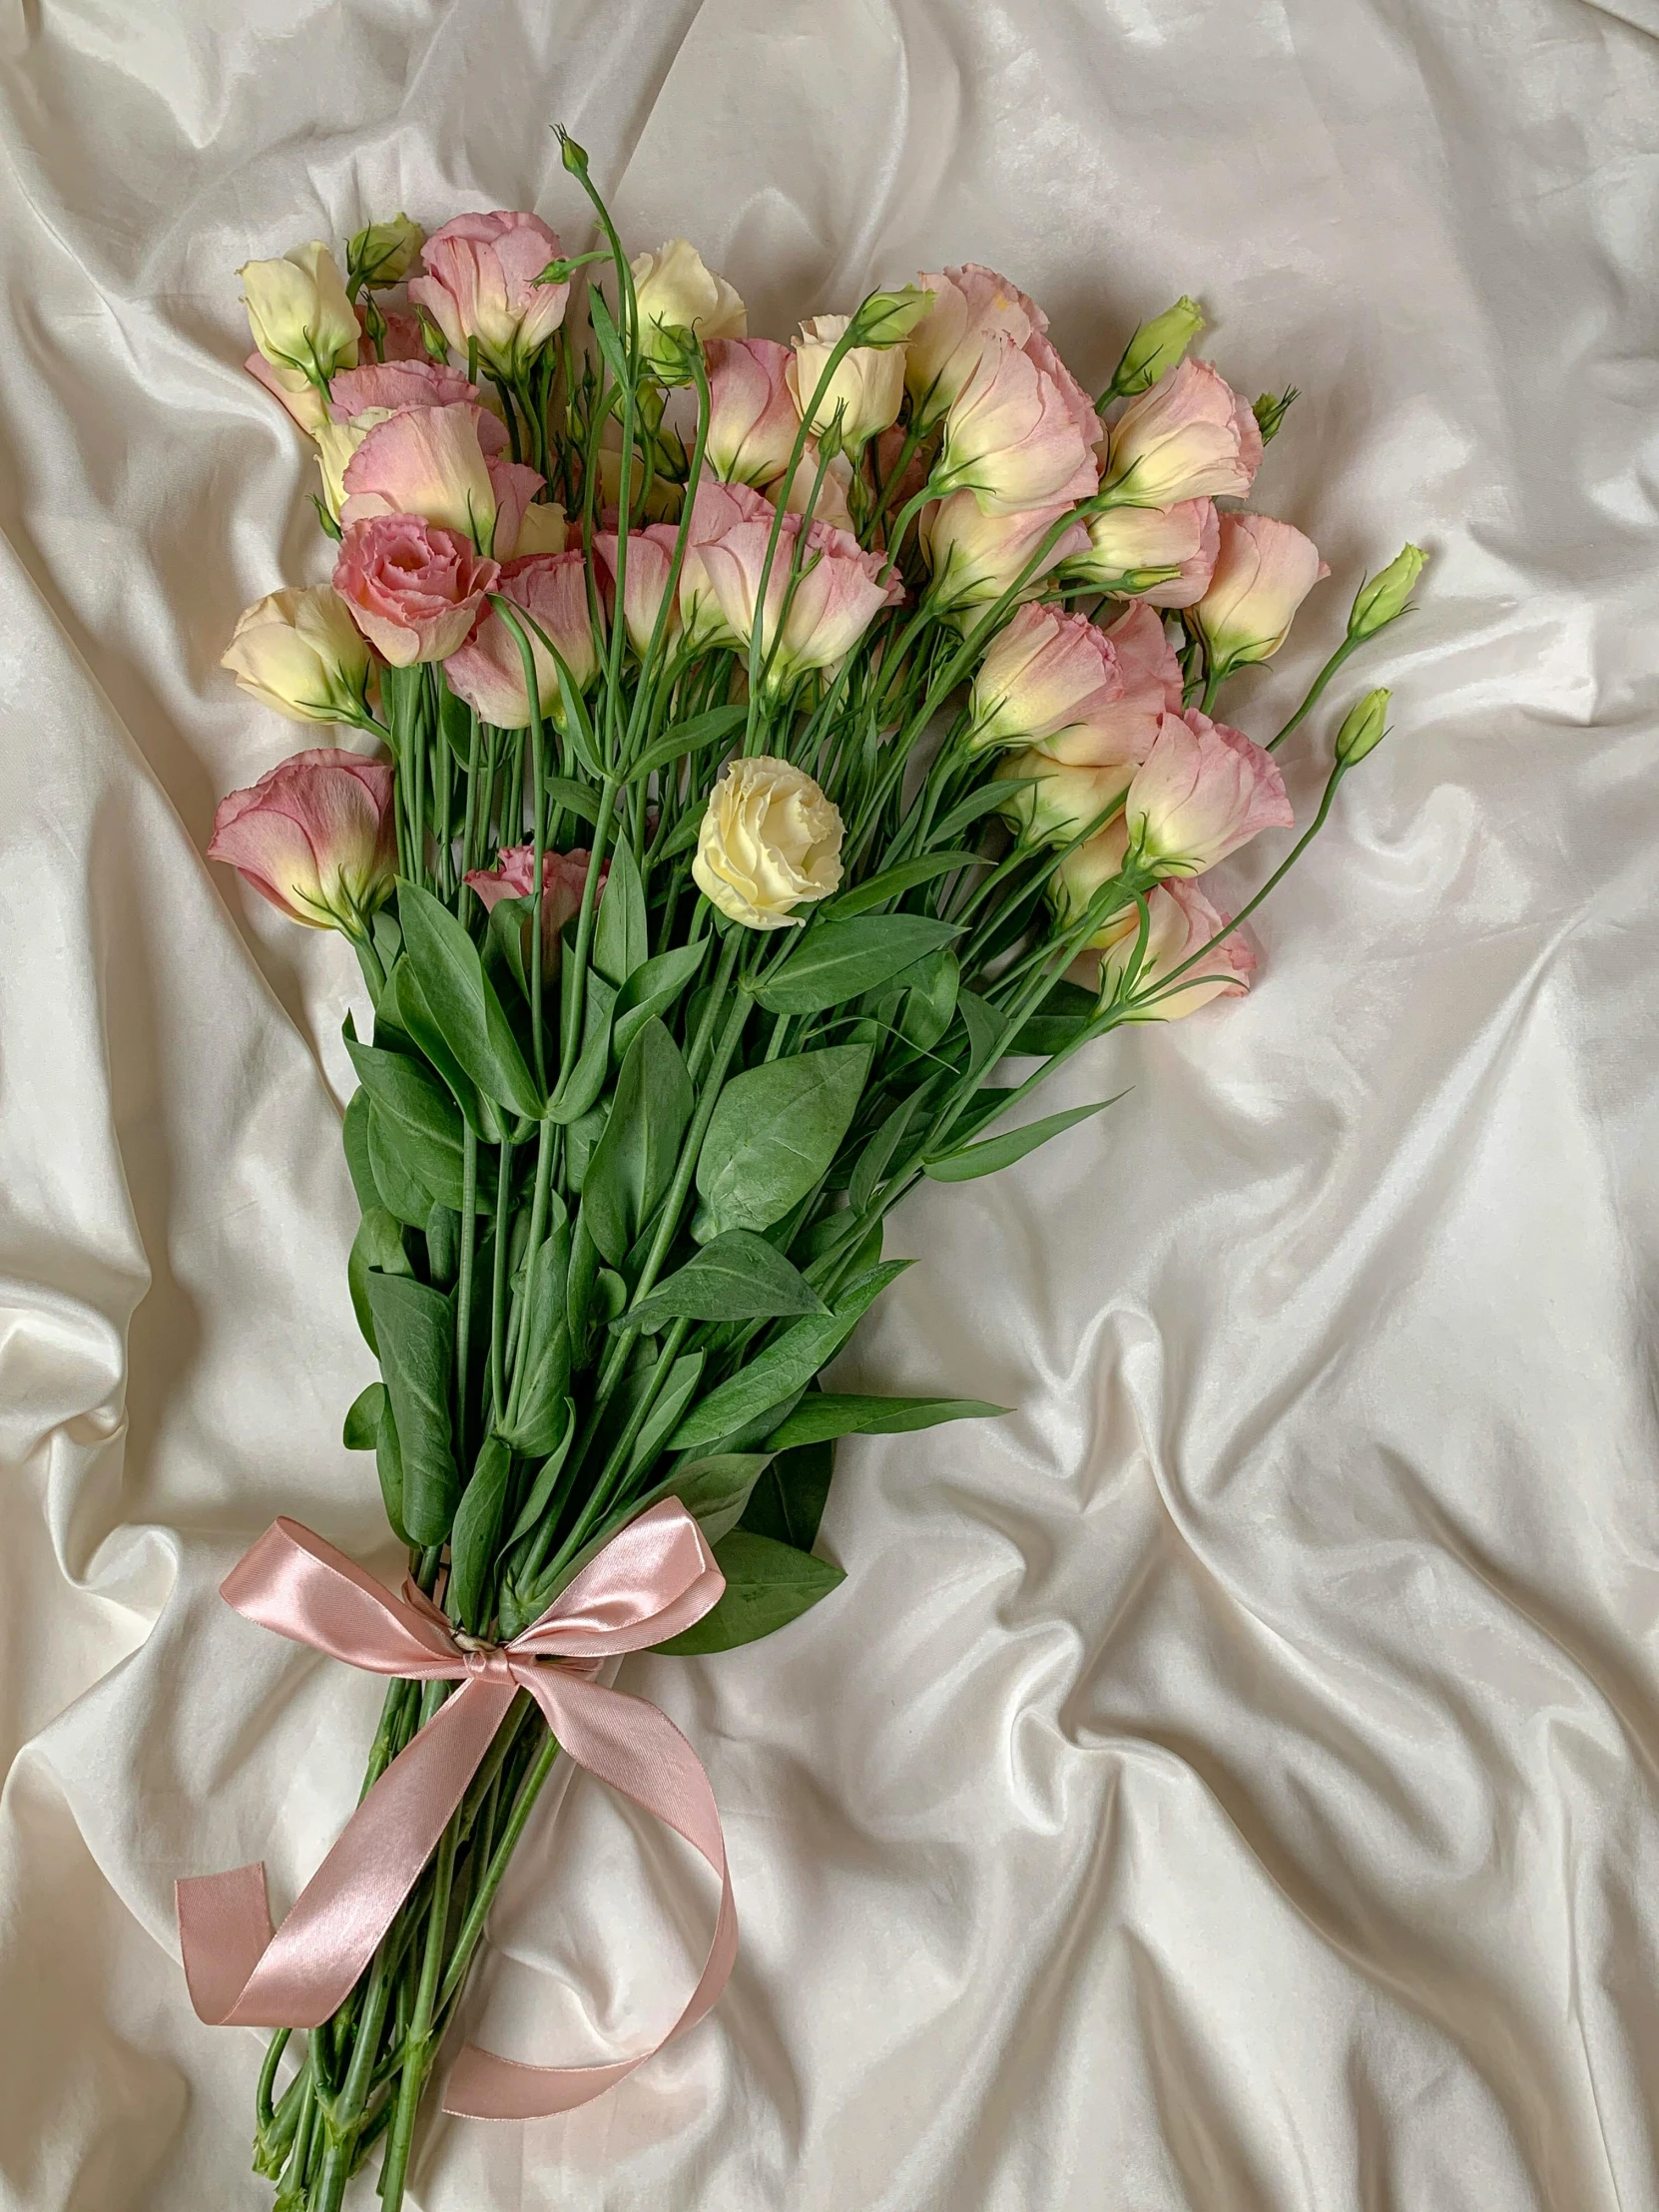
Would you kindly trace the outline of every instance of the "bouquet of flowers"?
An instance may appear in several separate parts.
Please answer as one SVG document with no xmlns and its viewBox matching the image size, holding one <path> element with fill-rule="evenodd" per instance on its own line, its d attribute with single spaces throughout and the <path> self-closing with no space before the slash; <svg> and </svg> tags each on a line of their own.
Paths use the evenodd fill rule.
<svg viewBox="0 0 1659 2212">
<path fill-rule="evenodd" d="M 1136 330 L 1098 401 L 1065 368 L 1034 302 L 986 268 L 955 268 L 805 322 L 791 345 L 747 335 L 744 303 L 683 240 L 629 260 L 573 141 L 564 164 L 593 204 L 599 246 L 572 259 L 533 214 L 462 215 L 428 238 L 401 215 L 351 239 L 343 273 L 321 243 L 242 270 L 258 351 L 248 364 L 314 441 L 332 582 L 276 592 L 242 616 L 225 665 L 282 715 L 343 730 L 222 803 L 211 850 L 297 922 L 342 931 L 361 965 L 373 1026 L 344 1032 L 356 1076 L 343 1141 L 362 1216 L 348 1263 L 352 1302 L 381 1375 L 344 1413 L 344 1446 L 371 1453 L 409 1578 L 395 1596 L 310 1532 L 280 1520 L 227 1579 L 226 1596 L 266 1626 L 390 1677 L 358 1813 L 274 1936 L 259 1866 L 179 1884 L 185 1967 L 204 2018 L 276 2027 L 258 2086 L 256 2158 L 284 2212 L 329 2212 L 379 2143 L 385 2212 L 402 2203 L 417 2112 L 509 1858 L 561 1752 L 668 1821 L 712 1864 L 723 1893 L 709 1964 L 673 2033 L 714 2003 L 737 1944 L 718 1816 L 696 1755 L 660 1712 L 601 1679 L 628 1649 L 716 1653 L 785 1626 L 841 1579 L 813 1549 L 837 1439 L 998 1412 L 971 1400 L 842 1394 L 819 1378 L 902 1264 L 882 1260 L 882 1218 L 922 1178 L 958 1182 L 1006 1168 L 1111 1102 L 1022 1114 L 1045 1075 L 1121 1023 L 1173 1018 L 1249 985 L 1253 953 L 1199 878 L 1258 832 L 1294 827 L 1274 749 L 1300 725 L 1348 656 L 1401 614 L 1423 559 L 1411 546 L 1358 592 L 1343 640 L 1269 747 L 1215 717 L 1226 684 L 1276 652 L 1324 564 L 1297 528 L 1239 508 L 1295 393 L 1244 403 L 1190 347 L 1203 318 L 1188 298 Z M 468 2047 L 446 2080 L 448 2109 L 507 2118 L 570 2108 L 650 2054 L 582 2067 L 520 2065 Z M 1259 899 L 1325 824 L 1343 779 L 1382 737 L 1387 693 L 1372 691 L 1343 720 L 1319 810 Z"/>
</svg>

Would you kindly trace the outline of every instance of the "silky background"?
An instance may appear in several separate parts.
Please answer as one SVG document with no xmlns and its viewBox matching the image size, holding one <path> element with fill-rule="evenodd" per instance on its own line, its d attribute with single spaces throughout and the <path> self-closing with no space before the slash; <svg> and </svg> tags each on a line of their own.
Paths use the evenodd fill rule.
<svg viewBox="0 0 1659 2212">
<path fill-rule="evenodd" d="M 1358 579 L 1411 536 L 1433 554 L 1418 611 L 1347 673 L 1287 764 L 1306 818 L 1338 714 L 1370 683 L 1395 686 L 1394 735 L 1345 788 L 1330 832 L 1262 917 L 1253 995 L 1098 1047 L 1055 1079 L 1053 1107 L 1131 1087 L 1113 1111 L 994 1181 L 918 1193 L 892 1220 L 887 1248 L 919 1259 L 842 1357 L 842 1385 L 994 1396 L 1008 1419 L 843 1444 L 821 1543 L 848 1572 L 836 1596 L 775 1639 L 714 1659 L 629 1665 L 701 1749 L 724 1812 L 745 1936 L 717 2016 L 599 2104 L 529 2129 L 432 2121 L 411 2195 L 423 2212 L 1639 2212 L 1659 2204 L 1659 1493 L 1653 1384 L 1659 810 L 1655 307 L 1659 11 L 1561 0 L 8 0 L 0 19 L 0 2202 L 7 2212 L 238 2212 L 270 2204 L 245 2148 L 260 2038 L 197 2024 L 176 1962 L 172 1879 L 265 1857 L 282 1910 L 351 1806 L 379 1689 L 240 1623 L 215 1595 L 220 1576 L 278 1510 L 393 1573 L 370 1461 L 338 1446 L 341 1412 L 372 1372 L 344 1292 L 354 1209 L 338 1142 L 341 1018 L 361 989 L 342 942 L 291 928 L 202 857 L 216 801 L 307 739 L 239 695 L 216 661 L 245 602 L 326 572 L 300 439 L 246 375 L 236 266 L 386 213 L 534 206 L 579 250 L 587 227 L 547 126 L 578 135 L 634 249 L 688 233 L 773 333 L 921 268 L 982 259 L 1034 293 L 1093 389 L 1136 319 L 1192 289 L 1216 324 L 1203 346 L 1244 390 L 1302 386 L 1256 501 L 1313 534 L 1333 567 L 1276 667 L 1239 683 L 1228 712 L 1265 738 L 1334 641 Z M 468 2026 L 515 2056 L 576 2061 L 654 2033 L 687 1987 L 713 1903 L 688 1854 L 582 1781 L 539 1823 L 498 1908 Z M 1223 872 L 1237 900 L 1280 848 L 1266 838 Z"/>
</svg>

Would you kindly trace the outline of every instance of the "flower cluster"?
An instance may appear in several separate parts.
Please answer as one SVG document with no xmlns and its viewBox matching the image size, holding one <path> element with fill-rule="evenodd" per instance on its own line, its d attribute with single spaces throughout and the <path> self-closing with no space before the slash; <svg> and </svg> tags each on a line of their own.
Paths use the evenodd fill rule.
<svg viewBox="0 0 1659 2212">
<path fill-rule="evenodd" d="M 1186 297 L 1136 331 L 1097 398 L 1061 359 L 1040 306 L 996 271 L 965 264 L 804 320 L 790 340 L 750 334 L 744 300 L 682 238 L 629 257 L 570 142 L 565 167 L 592 202 L 606 246 L 573 259 L 533 213 L 467 214 L 427 236 L 402 215 L 359 231 L 340 266 L 319 242 L 242 270 L 260 378 L 312 441 L 329 580 L 269 593 L 239 621 L 224 662 L 252 697 L 312 728 L 312 746 L 221 804 L 211 850 L 287 916 L 350 940 L 372 1003 L 372 1032 L 345 1032 L 360 1084 L 345 1114 L 345 1152 L 362 1211 L 349 1282 L 380 1375 L 347 1415 L 345 1442 L 370 1451 L 413 1577 L 469 1644 L 512 1639 L 624 1520 L 672 1488 L 733 1570 L 726 1594 L 679 1649 L 717 1650 L 767 1632 L 824 1595 L 836 1576 L 810 1550 L 825 1492 L 820 1448 L 843 1433 L 995 1411 L 969 1401 L 805 1394 L 896 1269 L 880 1257 L 882 1220 L 914 1185 L 992 1173 L 1075 1123 L 1078 1110 L 992 1129 L 1054 1066 L 1127 1022 L 1168 1019 L 1248 988 L 1255 956 L 1204 878 L 1259 832 L 1293 826 L 1277 756 L 1222 717 L 1240 673 L 1276 654 L 1325 564 L 1291 523 L 1243 508 L 1292 395 L 1248 405 L 1192 347 L 1203 317 Z M 483 1922 L 449 1898 L 488 1899 L 556 1752 L 516 1706 L 467 1805 L 352 1995 L 261 2118 L 257 2161 L 294 2212 L 338 2212 L 350 2174 L 384 2133 L 381 2202 L 397 2212 L 421 2090 Z M 1346 634 L 1281 737 L 1306 717 L 1347 658 L 1401 614 L 1423 558 L 1410 547 L 1357 596 Z M 1310 837 L 1386 725 L 1381 690 L 1342 722 Z M 420 1698 L 393 1684 L 376 1758 L 394 1760 L 420 1721 Z M 999 1063 L 1042 1063 L 1012 1091 L 990 1082 Z"/>
</svg>

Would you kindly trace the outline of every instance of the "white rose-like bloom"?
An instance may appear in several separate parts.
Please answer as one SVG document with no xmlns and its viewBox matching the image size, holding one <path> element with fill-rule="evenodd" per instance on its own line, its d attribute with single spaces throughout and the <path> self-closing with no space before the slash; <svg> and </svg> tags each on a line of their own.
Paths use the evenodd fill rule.
<svg viewBox="0 0 1659 2212">
<path fill-rule="evenodd" d="M 326 508 L 336 523 L 340 520 L 340 508 L 346 496 L 343 481 L 345 469 L 371 428 L 390 418 L 393 409 L 377 407 L 366 409 L 344 422 L 322 419 L 313 433 Z"/>
<path fill-rule="evenodd" d="M 744 301 L 730 283 L 707 269 L 697 251 L 684 239 L 668 240 L 657 254 L 643 253 L 631 262 L 646 363 L 656 371 L 661 366 L 653 342 L 656 332 L 673 327 L 691 328 L 700 340 L 740 338 L 747 334 L 747 313 Z"/>
<path fill-rule="evenodd" d="M 903 345 L 852 348 L 842 356 L 808 426 L 820 438 L 835 432 L 843 446 L 855 450 L 897 421 L 904 394 L 905 352 Z M 799 411 L 805 416 L 813 401 L 830 353 L 847 328 L 848 316 L 822 315 L 806 320 L 794 342 L 794 357 L 785 372 Z"/>
<path fill-rule="evenodd" d="M 329 584 L 302 590 L 282 588 L 245 610 L 221 665 L 230 670 L 243 688 L 287 718 L 306 722 L 356 722 L 362 717 L 373 656 L 342 598 Z"/>
<path fill-rule="evenodd" d="M 725 914 L 747 927 L 765 931 L 802 924 L 793 907 L 829 896 L 840 884 L 843 827 L 838 811 L 813 779 L 787 761 L 762 756 L 731 761 L 712 792 L 701 829 L 692 873 L 699 888 Z"/>
<path fill-rule="evenodd" d="M 294 248 L 281 260 L 249 262 L 240 271 L 253 336 L 260 351 L 275 367 L 329 377 L 337 368 L 356 365 L 360 329 L 335 261 L 326 245 L 315 241 Z"/>
</svg>

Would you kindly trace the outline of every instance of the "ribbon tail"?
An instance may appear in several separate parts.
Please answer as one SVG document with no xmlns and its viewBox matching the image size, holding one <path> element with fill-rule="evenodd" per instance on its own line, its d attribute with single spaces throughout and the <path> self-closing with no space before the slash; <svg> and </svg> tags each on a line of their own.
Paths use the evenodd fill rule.
<svg viewBox="0 0 1659 2212">
<path fill-rule="evenodd" d="M 723 1990 L 737 1956 L 738 1925 L 720 1820 L 709 1780 L 692 1747 L 665 1714 L 648 1702 L 566 1673 L 527 1669 L 527 1681 L 562 1748 L 577 1763 L 676 1830 L 695 1847 L 722 1880 L 721 1902 L 714 1937 L 697 1987 L 673 2025 L 650 2047 L 624 2059 L 583 2067 L 541 2067 L 508 2060 L 470 2044 L 463 2049 L 447 2080 L 442 2109 L 456 2116 L 516 2120 L 553 2116 L 601 2096 L 705 2016 Z"/>
<path fill-rule="evenodd" d="M 263 1864 L 176 1883 L 176 1906 L 187 1981 L 197 2016 L 214 2025 L 313 2027 L 328 2019 L 349 1994 L 442 1834 L 515 1694 L 515 1682 L 473 1677 L 422 1727 L 368 1793 L 276 1934 L 272 1934 Z"/>
</svg>

